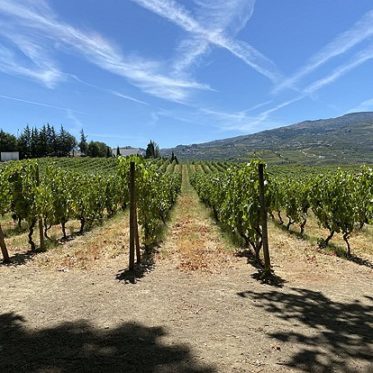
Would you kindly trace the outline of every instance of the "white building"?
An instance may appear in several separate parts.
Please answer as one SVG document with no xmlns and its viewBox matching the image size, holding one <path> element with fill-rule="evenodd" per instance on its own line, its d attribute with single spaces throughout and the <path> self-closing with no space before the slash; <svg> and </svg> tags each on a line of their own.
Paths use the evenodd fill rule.
<svg viewBox="0 0 373 373">
<path fill-rule="evenodd" d="M 120 147 L 119 150 L 121 156 L 141 155 L 143 155 L 143 151 L 141 149 L 137 148 L 124 147 Z M 112 148 L 112 152 L 114 156 L 117 156 L 117 148 Z"/>
<path fill-rule="evenodd" d="M 18 161 L 19 159 L 19 152 L 1 152 L 0 155 L 0 161 L 4 162 L 7 161 Z"/>
<path fill-rule="evenodd" d="M 70 151 L 69 156 L 74 157 L 80 157 L 84 156 L 84 152 L 83 154 L 80 150 L 76 149 L 74 149 Z"/>
</svg>

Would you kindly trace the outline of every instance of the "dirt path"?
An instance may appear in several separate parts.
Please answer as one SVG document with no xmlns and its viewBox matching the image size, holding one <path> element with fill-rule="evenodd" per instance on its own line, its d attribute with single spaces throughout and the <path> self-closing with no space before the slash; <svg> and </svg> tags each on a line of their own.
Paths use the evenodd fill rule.
<svg viewBox="0 0 373 373">
<path fill-rule="evenodd" d="M 233 257 L 233 247 L 224 239 L 188 183 L 188 176 L 184 165 L 183 191 L 173 212 L 166 240 L 161 247 L 154 270 L 148 273 L 134 285 L 118 281 L 116 275 L 127 266 L 127 252 L 123 249 L 124 241 L 117 236 L 128 230 L 120 218 L 90 232 L 81 251 L 76 248 L 74 242 L 69 243 L 70 252 L 88 253 L 91 245 L 99 259 L 85 270 L 71 265 L 66 272 L 45 264 L 45 257 L 53 263 L 56 258 L 66 255 L 66 248 L 42 255 L 19 266 L 0 266 L 0 372 L 286 372 L 290 371 L 341 372 L 373 372 L 373 278 L 372 269 L 336 258 L 312 253 L 306 243 L 283 232 L 272 232 L 271 251 L 276 271 L 286 282 L 281 289 L 260 284 L 250 276 L 257 270 L 246 264 L 246 259 Z M 102 255 L 106 243 L 115 255 Z M 105 229 L 111 229 L 112 237 L 104 238 Z"/>
<path fill-rule="evenodd" d="M 189 167 L 183 164 L 182 171 L 182 185 L 181 194 L 175 206 L 171 217 L 170 226 L 166 235 L 166 239 L 160 250 L 160 259 L 168 260 L 170 265 L 184 271 L 194 271 L 210 273 L 218 273 L 223 269 L 233 267 L 240 263 L 233 255 L 235 248 L 229 240 L 223 237 L 220 230 L 213 221 L 210 215 L 210 211 L 200 202 L 196 193 L 190 183 Z"/>
</svg>

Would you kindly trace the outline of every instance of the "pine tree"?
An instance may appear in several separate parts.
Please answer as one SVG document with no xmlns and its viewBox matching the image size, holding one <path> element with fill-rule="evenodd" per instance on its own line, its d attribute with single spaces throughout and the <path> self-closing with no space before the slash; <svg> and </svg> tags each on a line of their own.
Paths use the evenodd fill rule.
<svg viewBox="0 0 373 373">
<path fill-rule="evenodd" d="M 155 141 L 151 140 L 147 146 L 145 157 L 146 158 L 159 158 L 160 156 L 159 147 L 157 143 Z"/>
<path fill-rule="evenodd" d="M 60 156 L 68 156 L 72 149 L 76 146 L 76 142 L 75 137 L 65 130 L 61 124 L 61 127 L 59 135 L 58 133 L 57 140 L 57 155 Z"/>
<path fill-rule="evenodd" d="M 31 150 L 31 131 L 29 125 L 27 125 L 19 137 L 17 141 L 18 152 L 19 151 L 22 158 L 28 158 L 32 157 Z"/>
<path fill-rule="evenodd" d="M 38 134 L 36 147 L 37 151 L 37 156 L 39 157 L 43 157 L 48 155 L 48 144 L 47 127 L 44 125 L 41 129 Z"/>
<path fill-rule="evenodd" d="M 15 136 L 5 132 L 2 130 L 0 130 L 0 151 L 7 151 L 12 152 L 17 150 L 17 140 Z"/>
<path fill-rule="evenodd" d="M 31 138 L 30 149 L 31 157 L 34 158 L 38 157 L 39 156 L 38 151 L 38 145 L 37 147 L 38 141 L 38 135 L 39 137 L 38 131 L 36 127 L 33 127 L 31 130 Z"/>
<path fill-rule="evenodd" d="M 46 128 L 47 145 L 46 146 L 46 155 L 51 156 L 55 154 L 55 149 L 56 137 L 54 129 L 49 123 L 47 123 Z"/>
<path fill-rule="evenodd" d="M 84 132 L 83 128 L 80 133 L 80 139 L 79 148 L 82 154 L 83 153 L 85 155 L 87 154 L 88 146 L 87 142 L 87 138 L 84 133 Z"/>
</svg>

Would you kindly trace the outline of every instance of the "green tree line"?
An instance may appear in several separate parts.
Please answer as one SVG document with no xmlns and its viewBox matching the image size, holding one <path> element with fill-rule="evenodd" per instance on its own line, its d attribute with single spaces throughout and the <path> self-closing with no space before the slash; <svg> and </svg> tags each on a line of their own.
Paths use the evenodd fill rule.
<svg viewBox="0 0 373 373">
<path fill-rule="evenodd" d="M 39 129 L 35 127 L 26 126 L 18 137 L 4 131 L 0 129 L 0 152 L 10 152 L 19 151 L 21 158 L 37 158 L 51 156 L 63 157 L 71 154 L 71 152 L 79 149 L 83 155 L 95 157 L 105 157 L 112 156 L 111 148 L 102 142 L 96 141 L 87 142 L 87 138 L 82 129 L 79 144 L 75 137 L 61 126 L 58 131 L 53 125 L 46 124 Z"/>
</svg>

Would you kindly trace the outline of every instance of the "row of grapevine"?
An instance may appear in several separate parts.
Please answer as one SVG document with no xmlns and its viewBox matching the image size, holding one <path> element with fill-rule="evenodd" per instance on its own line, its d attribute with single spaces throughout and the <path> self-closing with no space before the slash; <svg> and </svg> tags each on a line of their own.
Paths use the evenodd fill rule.
<svg viewBox="0 0 373 373">
<path fill-rule="evenodd" d="M 131 161 L 135 162 L 136 172 L 137 204 L 139 212 L 138 216 L 139 222 L 142 227 L 144 235 L 144 242 L 146 246 L 150 246 L 156 243 L 159 237 L 159 234 L 168 217 L 170 211 L 174 203 L 181 188 L 181 172 L 162 172 L 156 163 L 147 162 L 143 159 L 138 157 L 133 158 L 119 158 L 119 173 L 124 181 L 128 177 Z"/>
<path fill-rule="evenodd" d="M 60 224 L 63 238 L 67 238 L 66 223 L 71 220 L 80 220 L 80 229 L 78 233 L 82 234 L 87 225 L 91 225 L 96 221 L 101 222 L 105 216 L 110 218 L 120 209 L 124 209 L 127 205 L 129 200 L 128 191 L 128 170 L 130 159 L 124 158 L 119 158 L 115 172 L 105 173 L 93 173 L 69 171 L 50 162 L 45 165 L 41 177 L 39 173 L 40 166 L 37 160 L 31 160 L 11 163 L 0 169 L 0 216 L 10 213 L 19 224 L 23 221 L 27 221 L 29 244 L 33 252 L 36 248 L 33 237 L 38 221 L 42 227 L 42 238 L 50 239 L 48 234 L 50 227 Z M 155 164 L 136 157 L 132 157 L 138 167 L 138 193 L 139 219 L 144 231 L 145 244 L 149 244 L 155 242 L 157 238 L 159 223 L 165 221 L 180 189 L 181 181 L 180 174 L 168 174 L 158 171 Z M 0 243 L 5 246 L 3 234 L 0 225 Z"/>
<path fill-rule="evenodd" d="M 232 231 L 239 235 L 245 242 L 247 246 L 251 246 L 254 250 L 258 260 L 262 244 L 262 228 L 260 222 L 259 186 L 258 169 L 258 161 L 253 161 L 240 167 L 233 167 L 229 168 L 224 172 L 205 174 L 201 172 L 197 172 L 192 175 L 191 182 L 202 201 L 211 207 L 217 220 Z"/>
<path fill-rule="evenodd" d="M 297 180 L 291 177 L 285 178 L 278 178 L 272 177 L 270 185 L 270 195 L 269 212 L 273 220 L 275 220 L 275 214 L 277 217 L 280 225 L 286 224 L 287 230 L 290 230 L 291 225 L 299 223 L 301 236 L 303 235 L 307 219 L 310 206 L 309 196 L 310 198 L 310 182 L 303 180 Z M 282 214 L 285 214 L 288 220 L 285 224 Z"/>
<path fill-rule="evenodd" d="M 118 178 L 112 175 L 89 174 L 67 171 L 51 164 L 47 165 L 41 178 L 39 174 L 39 163 L 34 160 L 15 162 L 2 169 L 0 173 L 0 181 L 2 189 L 0 214 L 11 213 L 20 226 L 22 221 L 26 221 L 29 229 L 29 242 L 32 252 L 36 247 L 33 238 L 33 233 L 39 219 L 42 223 L 45 238 L 49 239 L 48 232 L 53 225 L 60 224 L 63 238 L 67 238 L 66 229 L 66 223 L 70 220 L 80 220 L 80 233 L 83 233 L 85 226 L 96 221 L 102 221 L 105 213 L 109 217 L 115 214 L 119 207 L 125 207 L 128 201 L 127 194 L 123 192 L 123 188 Z"/>
<path fill-rule="evenodd" d="M 175 169 L 178 163 L 176 160 L 173 160 L 173 161 L 169 163 L 166 169 L 166 172 L 169 173 L 174 173 L 175 171 Z"/>
<path fill-rule="evenodd" d="M 266 193 L 267 209 L 273 219 L 278 218 L 280 224 L 285 224 L 288 230 L 292 224 L 298 224 L 303 236 L 308 217 L 312 211 L 319 225 L 329 231 L 328 237 L 320 241 L 320 246 L 325 248 L 335 233 L 342 233 L 347 249 L 347 255 L 351 254 L 349 239 L 353 231 L 358 228 L 362 228 L 364 224 L 373 223 L 373 170 L 366 166 L 354 173 L 340 169 L 336 171 L 317 175 L 312 177 L 298 178 L 293 175 L 289 177 L 282 176 L 278 177 L 270 176 Z M 242 237 L 248 245 L 252 246 L 258 255 L 261 245 L 261 231 L 259 215 L 258 183 L 256 171 L 257 160 L 247 164 L 233 165 L 224 172 L 206 174 L 202 172 L 198 172 L 193 175 L 192 183 L 203 202 L 210 206 L 218 220 Z M 285 214 L 288 219 L 285 223 L 281 214 Z"/>
<path fill-rule="evenodd" d="M 99 158 L 85 157 L 67 158 L 47 157 L 38 159 L 38 165 L 39 163 L 41 174 L 48 165 L 52 164 L 56 167 L 58 167 L 69 171 L 73 171 L 87 173 L 103 173 L 107 174 L 116 172 L 118 162 L 116 158 Z"/>
<path fill-rule="evenodd" d="M 357 172 L 353 173 L 339 169 L 335 172 L 322 174 L 310 178 L 296 179 L 292 177 L 286 177 L 273 178 L 270 184 L 271 193 L 270 208 L 273 217 L 278 216 L 280 224 L 284 223 L 281 215 L 283 211 L 287 218 L 287 230 L 294 222 L 300 225 L 302 235 L 311 210 L 321 226 L 329 231 L 328 237 L 320 242 L 320 246 L 325 247 L 336 233 L 342 233 L 347 249 L 347 255 L 351 254 L 349 239 L 353 231 L 373 221 L 373 170 L 365 165 Z"/>
<path fill-rule="evenodd" d="M 201 161 L 197 162 L 192 162 L 193 166 L 194 164 L 197 172 L 211 173 L 212 172 L 222 172 L 226 170 L 227 168 L 231 168 L 234 164 L 230 162 L 226 162 L 206 161 Z"/>
</svg>

